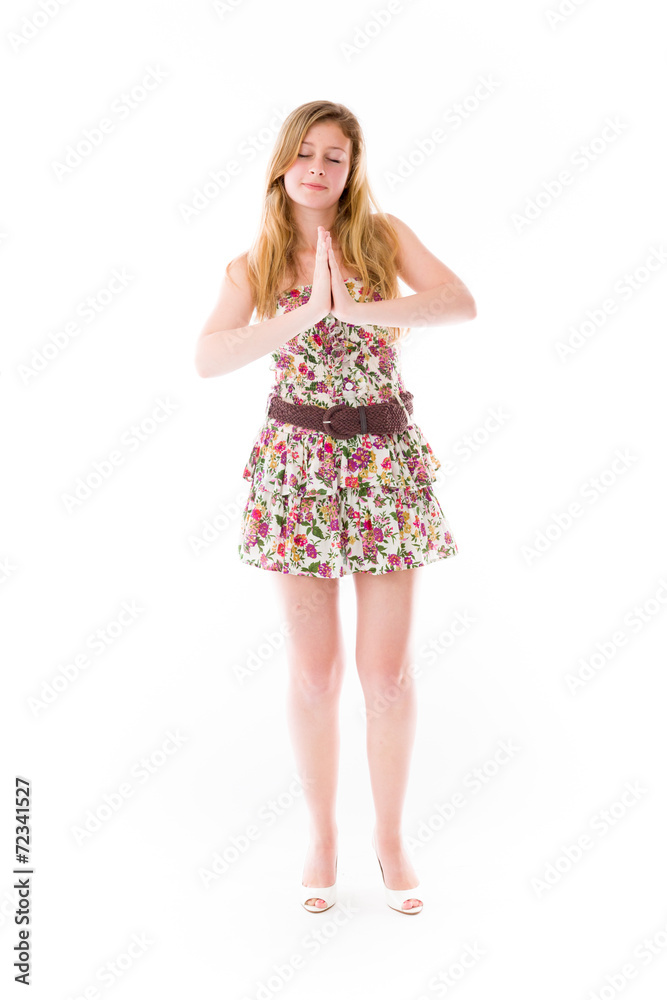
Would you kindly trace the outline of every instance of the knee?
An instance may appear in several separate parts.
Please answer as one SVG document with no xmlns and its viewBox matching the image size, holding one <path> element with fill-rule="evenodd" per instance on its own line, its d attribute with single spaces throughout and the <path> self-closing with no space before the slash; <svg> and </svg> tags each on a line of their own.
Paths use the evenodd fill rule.
<svg viewBox="0 0 667 1000">
<path fill-rule="evenodd" d="M 343 674 L 343 665 L 338 661 L 332 661 L 301 666 L 297 665 L 292 667 L 291 672 L 292 683 L 298 690 L 301 696 L 309 700 L 316 701 L 338 696 L 341 690 Z"/>
<path fill-rule="evenodd" d="M 414 680 L 412 664 L 408 662 L 386 663 L 368 663 L 358 662 L 357 664 L 360 680 L 366 699 L 371 698 L 376 699 L 381 698 L 386 702 L 399 701 L 411 693 Z"/>
</svg>

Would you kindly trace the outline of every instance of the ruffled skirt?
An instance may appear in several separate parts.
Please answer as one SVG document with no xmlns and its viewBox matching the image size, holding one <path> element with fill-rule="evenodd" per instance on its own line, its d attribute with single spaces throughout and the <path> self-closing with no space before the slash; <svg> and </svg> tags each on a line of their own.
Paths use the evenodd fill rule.
<svg viewBox="0 0 667 1000">
<path fill-rule="evenodd" d="M 359 571 L 381 573 L 422 566 L 459 552 L 432 484 L 441 465 L 417 424 L 411 424 L 402 432 L 391 435 L 361 434 L 344 440 L 268 417 L 257 435 L 242 476 L 252 484 L 242 517 L 238 554 L 243 563 L 270 571 L 335 579 Z"/>
</svg>

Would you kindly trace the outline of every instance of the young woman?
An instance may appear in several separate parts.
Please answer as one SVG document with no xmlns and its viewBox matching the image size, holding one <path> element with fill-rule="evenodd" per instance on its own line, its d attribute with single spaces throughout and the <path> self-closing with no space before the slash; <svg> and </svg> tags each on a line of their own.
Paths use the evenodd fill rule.
<svg viewBox="0 0 667 1000">
<path fill-rule="evenodd" d="M 290 732 L 310 816 L 310 843 L 301 881 L 301 903 L 314 913 L 324 911 L 336 901 L 337 831 L 335 812 L 339 749 L 338 707 L 344 668 L 344 646 L 338 606 L 340 577 L 354 573 L 357 604 L 356 663 L 367 709 L 367 750 L 376 821 L 372 839 L 390 906 L 408 914 L 422 911 L 419 883 L 401 842 L 401 819 L 416 724 L 416 698 L 412 677 L 412 621 L 419 568 L 459 552 L 431 483 L 440 464 L 418 425 L 411 420 L 412 394 L 406 391 L 400 369 L 399 342 L 405 328 L 463 322 L 476 316 L 475 302 L 463 282 L 396 217 L 380 212 L 368 184 L 363 136 L 356 116 L 342 104 L 314 101 L 296 108 L 284 121 L 268 168 L 263 217 L 254 246 L 228 264 L 217 304 L 199 336 L 195 366 L 200 377 L 222 376 L 270 353 L 275 381 L 243 475 L 251 484 L 240 532 L 239 556 L 246 564 L 272 572 L 284 616 L 292 627 L 288 639 Z M 397 277 L 416 293 L 401 297 Z M 248 325 L 255 309 L 259 322 Z"/>
</svg>

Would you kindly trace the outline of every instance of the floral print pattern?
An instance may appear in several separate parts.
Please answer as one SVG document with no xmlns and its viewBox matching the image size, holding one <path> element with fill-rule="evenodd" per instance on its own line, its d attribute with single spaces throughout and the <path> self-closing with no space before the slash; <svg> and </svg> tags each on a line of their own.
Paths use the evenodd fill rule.
<svg viewBox="0 0 667 1000">
<path fill-rule="evenodd" d="M 295 404 L 311 403 L 327 407 L 340 403 L 359 406 L 396 398 L 405 388 L 400 367 L 399 346 L 389 344 L 390 332 L 383 327 L 342 324 L 331 313 L 271 354 L 274 383 L 268 397 L 264 417 L 242 474 L 251 486 L 242 517 L 238 554 L 243 563 L 271 571 L 333 579 L 359 571 L 381 573 L 416 567 L 455 555 L 459 550 L 433 487 L 440 464 L 418 425 L 410 421 L 405 431 L 389 435 L 357 434 L 346 440 L 268 417 L 269 404 L 275 394 Z M 293 288 L 278 298 L 276 313 L 287 312 L 309 300 L 310 284 Z M 349 291 L 367 299 L 357 279 L 346 280 Z"/>
</svg>

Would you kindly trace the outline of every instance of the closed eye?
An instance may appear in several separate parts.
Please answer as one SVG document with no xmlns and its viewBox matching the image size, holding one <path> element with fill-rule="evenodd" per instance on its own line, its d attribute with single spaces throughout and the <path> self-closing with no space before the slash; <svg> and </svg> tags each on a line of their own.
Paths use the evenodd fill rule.
<svg viewBox="0 0 667 1000">
<path fill-rule="evenodd" d="M 312 154 L 298 154 L 298 158 L 307 158 Z M 332 162 L 336 163 L 340 163 L 341 161 L 330 158 L 326 158 L 329 159 L 331 163 Z"/>
</svg>

